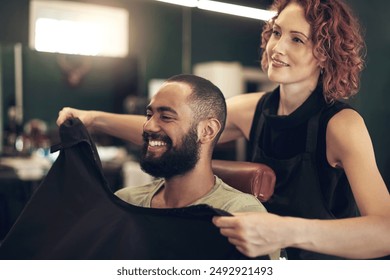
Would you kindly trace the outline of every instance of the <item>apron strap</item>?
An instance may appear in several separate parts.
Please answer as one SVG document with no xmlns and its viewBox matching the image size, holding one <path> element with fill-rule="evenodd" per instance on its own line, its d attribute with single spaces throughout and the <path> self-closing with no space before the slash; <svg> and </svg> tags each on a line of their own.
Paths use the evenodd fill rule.
<svg viewBox="0 0 390 280">
<path fill-rule="evenodd" d="M 249 141 L 249 143 L 252 142 L 251 149 L 253 152 L 259 144 L 260 136 L 265 122 L 264 111 L 264 106 L 266 98 L 268 94 L 262 96 L 258 103 L 255 114 L 255 117 L 254 122 L 257 118 L 256 117 L 256 112 L 259 111 L 259 116 L 258 121 L 255 125 L 254 129 L 254 133 L 250 135 L 253 141 Z M 250 160 L 254 160 L 253 158 Z"/>
<path fill-rule="evenodd" d="M 306 152 L 311 153 L 316 153 L 318 135 L 319 125 L 319 120 L 322 114 L 323 110 L 323 107 L 319 112 L 310 118 L 308 123 L 307 130 L 306 148 Z"/>
</svg>

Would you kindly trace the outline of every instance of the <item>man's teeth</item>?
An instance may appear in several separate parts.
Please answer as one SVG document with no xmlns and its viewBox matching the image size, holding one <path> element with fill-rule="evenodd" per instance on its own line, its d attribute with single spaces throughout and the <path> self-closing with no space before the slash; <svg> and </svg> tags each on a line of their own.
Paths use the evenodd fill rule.
<svg viewBox="0 0 390 280">
<path fill-rule="evenodd" d="M 166 143 L 162 141 L 158 141 L 152 140 L 153 141 L 149 141 L 149 145 L 153 147 L 158 146 L 165 146 L 166 144 Z"/>
</svg>

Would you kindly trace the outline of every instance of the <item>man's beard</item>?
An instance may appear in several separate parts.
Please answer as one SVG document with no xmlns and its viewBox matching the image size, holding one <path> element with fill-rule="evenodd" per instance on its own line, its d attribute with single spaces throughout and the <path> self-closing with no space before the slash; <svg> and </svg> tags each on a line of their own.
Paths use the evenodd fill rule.
<svg viewBox="0 0 390 280">
<path fill-rule="evenodd" d="M 143 133 L 144 141 L 140 162 L 142 170 L 155 177 L 159 177 L 169 179 L 175 176 L 183 175 L 194 168 L 199 159 L 199 154 L 200 144 L 197 140 L 196 128 L 191 128 L 188 133 L 188 134 L 183 137 L 181 147 L 172 147 L 172 142 L 168 136 L 151 133 Z M 149 140 L 160 140 L 166 142 L 166 151 L 161 156 L 155 157 L 147 152 Z"/>
</svg>

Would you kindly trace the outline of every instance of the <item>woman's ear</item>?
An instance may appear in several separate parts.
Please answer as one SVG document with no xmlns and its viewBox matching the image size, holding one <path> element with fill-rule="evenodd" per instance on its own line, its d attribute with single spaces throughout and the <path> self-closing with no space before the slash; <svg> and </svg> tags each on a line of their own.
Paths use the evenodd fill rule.
<svg viewBox="0 0 390 280">
<path fill-rule="evenodd" d="M 315 54 L 316 56 L 318 61 L 318 65 L 322 70 L 325 66 L 327 61 L 327 56 L 323 51 L 317 50 L 316 49 Z"/>
<path fill-rule="evenodd" d="M 198 126 L 198 139 L 200 143 L 204 143 L 213 142 L 213 141 L 218 134 L 221 129 L 221 125 L 219 121 L 215 118 L 208 118 L 210 119 L 200 121 L 199 125 Z"/>
</svg>

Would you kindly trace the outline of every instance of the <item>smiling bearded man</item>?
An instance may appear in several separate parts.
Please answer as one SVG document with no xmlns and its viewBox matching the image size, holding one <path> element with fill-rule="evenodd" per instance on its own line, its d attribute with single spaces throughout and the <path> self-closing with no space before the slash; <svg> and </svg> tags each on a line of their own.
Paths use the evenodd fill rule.
<svg viewBox="0 0 390 280">
<path fill-rule="evenodd" d="M 184 174 L 195 167 L 199 159 L 199 153 L 200 145 L 197 140 L 196 127 L 192 126 L 189 131 L 188 134 L 183 137 L 181 146 L 177 147 L 172 147 L 172 142 L 168 136 L 145 132 L 143 133 L 144 143 L 141 156 L 140 163 L 142 170 L 153 176 L 167 179 Z M 155 156 L 152 152 L 148 151 L 148 145 L 165 146 L 167 150 L 160 156 Z"/>
<path fill-rule="evenodd" d="M 146 109 L 146 119 L 143 126 L 143 147 L 140 162 L 142 169 L 156 178 L 153 182 L 144 186 L 126 187 L 117 191 L 116 195 L 126 202 L 139 206 L 157 208 L 174 208 L 200 204 L 205 204 L 229 212 L 266 211 L 262 204 L 252 195 L 243 193 L 227 185 L 219 178 L 213 174 L 211 165 L 213 149 L 224 128 L 226 120 L 226 105 L 224 97 L 219 88 L 207 80 L 197 76 L 184 74 L 175 76 L 167 80 L 153 97 Z"/>
</svg>

